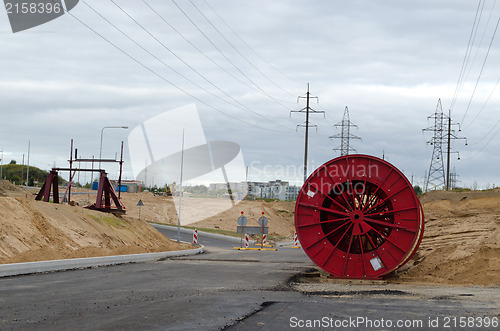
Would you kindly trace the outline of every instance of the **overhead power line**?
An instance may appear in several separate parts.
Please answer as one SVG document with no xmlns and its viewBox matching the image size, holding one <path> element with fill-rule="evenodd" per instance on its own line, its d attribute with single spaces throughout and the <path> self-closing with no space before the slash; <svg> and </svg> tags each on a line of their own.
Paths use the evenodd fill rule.
<svg viewBox="0 0 500 331">
<path fill-rule="evenodd" d="M 483 72 L 486 63 L 488 58 L 489 53 L 495 37 L 500 21 L 500 16 L 496 24 L 495 29 L 493 34 L 486 54 L 479 74 L 474 88 L 465 112 L 463 117 L 460 123 L 462 123 L 463 125 L 466 116 L 471 104 Z"/>
<path fill-rule="evenodd" d="M 120 6 L 113 0 L 110 1 L 144 31 L 176 58 L 180 61 L 200 77 L 220 92 L 232 100 L 237 103 L 237 105 L 230 103 L 226 100 L 218 96 L 207 90 L 192 80 L 187 78 L 183 75 L 168 65 L 163 61 L 154 55 L 150 52 L 146 50 L 150 54 L 163 64 L 170 68 L 190 82 L 204 91 L 209 94 L 224 102 L 226 102 L 233 106 L 252 113 L 269 122 L 276 125 L 286 129 L 290 129 L 289 128 L 269 119 L 246 106 L 220 88 L 179 56 L 167 46 L 157 37 L 146 28 L 132 16 L 124 9 Z M 140 46 L 137 42 L 125 34 L 128 38 L 145 50 L 144 47 Z M 111 24 L 107 19 L 103 17 L 105 20 Z M 113 25 L 116 28 L 123 33 L 120 29 Z"/>
<path fill-rule="evenodd" d="M 472 120 L 472 121 L 467 124 L 464 128 L 465 129 L 471 126 L 474 121 L 475 121 L 485 108 L 492 96 L 500 82 L 500 78 L 499 78 L 496 83 L 494 87 L 490 93 L 487 99 L 479 111 L 476 115 Z"/>
<path fill-rule="evenodd" d="M 287 93 L 289 93 L 289 92 L 285 90 L 273 80 L 269 77 L 250 61 L 231 41 L 227 39 L 225 35 L 220 31 L 196 5 L 192 0 L 189 0 L 192 5 L 198 12 L 210 25 L 231 47 L 236 52 L 253 68 L 260 74 L 270 82 L 278 88 Z"/>
<path fill-rule="evenodd" d="M 211 9 L 219 19 L 237 38 L 250 50 L 259 58 L 273 69 L 288 79 L 304 85 L 304 82 L 301 82 L 290 76 L 276 67 L 265 58 L 261 55 L 242 38 L 239 35 L 218 13 L 206 0 L 203 0 L 207 7 Z M 292 93 L 285 90 L 288 94 L 293 95 Z"/>
<path fill-rule="evenodd" d="M 481 148 L 481 149 L 476 152 L 475 154 L 470 157 L 469 157 L 464 160 L 469 160 L 474 158 L 482 152 L 497 135 L 500 131 L 500 127 L 498 127 L 498 129 L 496 131 L 490 138 Z M 481 141 L 483 140 L 495 130 L 500 123 L 500 120 L 498 120 L 489 132 L 484 136 L 477 142 L 474 144 L 478 144 Z"/>
<path fill-rule="evenodd" d="M 175 0 L 171 0 L 175 5 L 181 12 L 195 27 L 207 40 L 226 60 L 229 63 L 244 77 L 261 93 L 274 101 L 284 108 L 290 110 L 288 107 L 283 104 L 278 100 L 268 93 L 262 88 L 257 84 L 246 74 L 226 55 L 208 36 L 194 21 L 177 3 Z"/>
<path fill-rule="evenodd" d="M 475 38 L 476 33 L 479 22 L 478 17 L 481 6 L 481 0 L 479 0 L 478 5 L 475 16 L 468 43 L 464 57 L 461 69 L 455 90 L 453 98 L 451 103 L 450 110 L 452 110 L 455 104 L 460 90 L 463 82 L 463 80 L 470 56 Z"/>
<path fill-rule="evenodd" d="M 243 80 L 241 78 L 222 66 L 214 60 L 202 50 L 187 38 L 177 29 L 171 24 L 155 9 L 147 2 L 144 0 L 142 1 L 166 24 L 172 29 L 182 38 L 209 61 L 215 65 L 224 72 L 242 84 L 255 91 L 259 93 L 261 92 Z"/>
<path fill-rule="evenodd" d="M 187 95 L 191 97 L 195 100 L 220 113 L 241 123 L 261 129 L 264 128 L 260 125 L 254 124 L 241 119 L 241 118 L 231 115 L 223 111 L 218 108 L 213 106 L 184 89 L 179 86 L 166 78 L 151 68 L 146 65 L 114 43 L 110 40 L 77 17 L 71 12 L 67 12 L 70 16 L 77 20 L 77 21 L 109 44 L 114 48 L 139 65 L 163 81 L 177 89 Z"/>
<path fill-rule="evenodd" d="M 496 2 L 496 0 L 495 0 L 488 16 L 488 19 L 483 29 L 483 31 L 481 35 L 481 38 L 476 48 L 473 59 L 466 76 L 464 80 L 467 80 L 474 65 L 478 54 L 480 50 L 483 43 L 483 41 L 489 26 Z M 481 18 L 484 7 L 485 2 L 483 2 L 483 5 L 481 9 Z M 477 29 L 476 32 L 477 34 Z"/>
</svg>

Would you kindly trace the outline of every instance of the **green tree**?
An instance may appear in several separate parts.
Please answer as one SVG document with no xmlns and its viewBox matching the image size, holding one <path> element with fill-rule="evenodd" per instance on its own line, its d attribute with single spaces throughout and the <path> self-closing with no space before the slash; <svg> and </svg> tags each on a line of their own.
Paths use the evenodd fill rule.
<svg viewBox="0 0 500 331">
<path fill-rule="evenodd" d="M 423 191 L 421 187 L 417 185 L 413 187 L 415 191 L 415 193 L 419 196 L 423 194 Z"/>
</svg>

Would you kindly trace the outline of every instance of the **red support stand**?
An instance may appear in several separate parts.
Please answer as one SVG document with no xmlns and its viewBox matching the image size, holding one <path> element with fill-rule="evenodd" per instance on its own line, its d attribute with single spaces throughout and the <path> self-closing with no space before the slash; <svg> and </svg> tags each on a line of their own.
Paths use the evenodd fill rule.
<svg viewBox="0 0 500 331">
<path fill-rule="evenodd" d="M 47 177 L 46 181 L 37 195 L 35 199 L 36 200 L 41 200 L 47 202 L 51 201 L 50 200 L 50 195 L 51 187 L 52 185 L 53 191 L 53 202 L 55 203 L 59 203 L 58 184 L 58 174 L 56 170 L 51 170 Z"/>
<path fill-rule="evenodd" d="M 105 171 L 101 171 L 101 174 L 97 194 L 96 202 L 87 208 L 101 211 L 121 214 L 125 214 L 125 206 L 122 204 L 109 180 Z M 57 170 L 53 169 L 49 174 L 46 181 L 34 200 L 41 200 L 45 202 L 49 202 L 50 198 L 51 186 L 53 189 L 53 203 L 59 203 L 58 180 L 58 175 Z M 111 206 L 111 200 L 114 203 L 114 207 Z"/>
<path fill-rule="evenodd" d="M 88 207 L 88 208 L 106 212 L 121 213 L 125 213 L 125 208 L 119 199 L 108 178 L 106 173 L 102 170 L 99 182 L 98 190 L 97 194 L 96 203 Z M 114 202 L 115 208 L 111 208 L 111 199 Z"/>
</svg>

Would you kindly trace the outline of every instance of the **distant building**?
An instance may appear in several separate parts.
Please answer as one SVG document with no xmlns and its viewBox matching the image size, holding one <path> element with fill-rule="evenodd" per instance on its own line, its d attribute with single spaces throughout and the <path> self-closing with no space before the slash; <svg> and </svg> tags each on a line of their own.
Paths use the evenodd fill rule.
<svg viewBox="0 0 500 331">
<path fill-rule="evenodd" d="M 217 196 L 225 198 L 230 198 L 228 190 L 228 183 L 231 190 L 232 196 L 235 199 L 242 199 L 247 195 L 252 197 L 261 198 L 274 199 L 286 201 L 295 201 L 302 187 L 298 186 L 290 185 L 288 181 L 278 180 L 266 182 L 246 182 L 214 183 L 209 184 L 208 193 L 217 193 Z M 171 186 L 172 192 L 179 194 L 178 193 L 178 189 L 174 182 Z"/>
<path fill-rule="evenodd" d="M 299 192 L 300 194 L 301 186 L 297 186 L 293 185 L 295 186 L 290 186 L 286 187 L 285 198 L 285 200 L 289 201 L 293 201 L 297 199 Z"/>
<path fill-rule="evenodd" d="M 232 192 L 237 193 L 235 192 L 239 192 L 243 193 L 246 192 L 247 186 L 245 182 L 236 183 L 234 182 L 229 182 L 229 186 Z M 227 190 L 228 188 L 228 183 L 213 183 L 209 185 L 209 192 L 216 192 L 220 190 Z"/>
<path fill-rule="evenodd" d="M 297 186 L 290 186 L 288 181 L 274 180 L 276 181 L 262 182 L 248 182 L 248 195 L 259 198 L 265 198 L 283 200 L 296 200 L 301 187 Z"/>
<path fill-rule="evenodd" d="M 121 183 L 120 191 L 122 192 L 126 192 L 133 193 L 141 192 L 143 187 L 143 183 L 141 181 L 129 180 L 122 180 Z M 111 183 L 114 189 L 118 192 L 118 181 L 116 180 L 112 180 Z M 97 184 L 95 189 L 93 186 L 93 189 L 97 190 Z"/>
</svg>

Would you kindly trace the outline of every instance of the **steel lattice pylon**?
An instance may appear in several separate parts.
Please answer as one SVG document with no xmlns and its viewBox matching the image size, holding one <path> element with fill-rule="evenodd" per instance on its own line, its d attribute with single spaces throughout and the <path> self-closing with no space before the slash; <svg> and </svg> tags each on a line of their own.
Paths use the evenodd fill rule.
<svg viewBox="0 0 500 331">
<path fill-rule="evenodd" d="M 339 123 L 335 124 L 336 127 L 341 127 L 341 134 L 335 135 L 328 137 L 332 139 L 336 139 L 340 138 L 341 142 L 341 146 L 332 150 L 340 151 L 341 156 L 348 155 L 351 151 L 355 152 L 357 151 L 350 146 L 350 139 L 361 139 L 361 138 L 350 133 L 350 127 L 358 127 L 350 121 L 348 107 L 346 106 L 344 111 L 343 120 Z"/>
<path fill-rule="evenodd" d="M 445 185 L 445 172 L 442 146 L 445 141 L 446 136 L 445 132 L 446 126 L 444 122 L 448 118 L 444 116 L 441 103 L 441 99 L 439 99 L 436 108 L 435 113 L 427 118 L 434 120 L 434 126 L 422 130 L 425 131 L 431 131 L 434 133 L 432 138 L 427 143 L 433 146 L 433 150 L 429 169 L 425 186 L 425 191 L 428 191 L 429 185 L 433 188 L 437 188 L 442 189 Z"/>
</svg>

